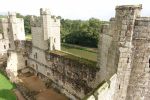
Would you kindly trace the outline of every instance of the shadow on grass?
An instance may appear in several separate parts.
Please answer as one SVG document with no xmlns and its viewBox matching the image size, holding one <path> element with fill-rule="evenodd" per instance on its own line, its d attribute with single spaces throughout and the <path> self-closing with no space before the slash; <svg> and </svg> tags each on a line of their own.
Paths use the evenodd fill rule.
<svg viewBox="0 0 150 100">
<path fill-rule="evenodd" d="M 0 90 L 0 100 L 17 100 L 15 95 L 12 90 L 2 89 L 4 90 Z"/>
</svg>

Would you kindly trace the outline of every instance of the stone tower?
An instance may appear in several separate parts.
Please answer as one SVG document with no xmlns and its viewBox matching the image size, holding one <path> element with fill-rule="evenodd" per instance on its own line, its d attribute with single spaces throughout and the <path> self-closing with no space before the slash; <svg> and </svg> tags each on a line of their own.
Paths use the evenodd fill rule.
<svg viewBox="0 0 150 100">
<path fill-rule="evenodd" d="M 150 55 L 150 44 L 149 40 L 150 36 L 149 34 L 150 32 L 149 27 L 150 29 L 150 18 L 148 17 L 140 17 L 140 12 L 142 8 L 142 5 L 124 5 L 120 6 L 116 6 L 116 13 L 115 17 L 110 19 L 110 23 L 105 25 L 103 25 L 103 27 L 101 31 L 99 44 L 98 57 L 98 65 L 100 69 L 100 81 L 106 80 L 109 84 L 109 78 L 116 73 L 117 73 L 117 78 L 115 88 L 114 96 L 110 98 L 114 100 L 149 100 L 150 96 L 148 95 L 150 90 L 149 86 L 150 82 L 149 80 L 150 72 L 149 74 L 150 68 Z"/>
<path fill-rule="evenodd" d="M 60 50 L 60 19 L 56 18 L 57 17 L 52 17 L 49 10 L 47 9 L 42 9 L 41 7 L 40 12 L 40 17 L 32 17 L 31 20 L 32 31 L 33 45 L 34 45 L 42 49 L 47 50 L 47 49 L 52 50 Z M 40 35 L 37 35 L 38 34 Z M 44 44 L 46 45 L 43 45 Z"/>
<path fill-rule="evenodd" d="M 25 36 L 24 25 L 24 20 L 21 18 L 16 18 L 16 13 L 15 12 L 11 12 L 11 14 L 9 11 L 8 16 L 8 28 L 7 29 L 8 33 L 8 37 L 10 44 L 10 48 L 11 50 L 15 50 L 15 48 L 14 41 L 17 40 L 25 40 Z"/>
<path fill-rule="evenodd" d="M 16 13 L 8 13 L 8 28 L 7 28 L 9 43 L 9 48 L 7 52 L 8 54 L 7 67 L 6 69 L 8 74 L 10 75 L 10 79 L 13 81 L 15 81 L 15 77 L 16 77 L 18 73 L 17 71 L 24 68 L 25 66 L 26 68 L 25 63 L 25 57 L 23 56 L 23 52 L 25 36 L 24 25 L 24 20 L 21 18 L 16 18 Z"/>
<path fill-rule="evenodd" d="M 32 41 L 32 51 L 29 56 L 28 64 L 37 72 L 43 73 L 45 76 L 45 70 L 41 64 L 47 65 L 46 52 L 46 51 L 53 50 L 60 50 L 60 19 L 56 18 L 57 17 L 52 17 L 49 10 L 47 9 L 40 9 L 40 15 L 39 17 L 33 16 L 31 18 L 31 25 Z M 35 62 L 36 60 L 36 64 Z M 37 63 L 38 62 L 40 63 Z"/>
<path fill-rule="evenodd" d="M 131 72 L 133 63 L 133 39 L 134 29 L 135 21 L 137 17 L 140 17 L 140 12 L 142 8 L 142 6 L 140 5 L 128 5 L 124 6 L 117 6 L 116 9 L 116 14 L 115 19 L 116 17 L 116 23 L 117 33 L 119 37 L 118 47 L 119 51 L 119 59 L 117 73 L 117 82 L 116 87 L 117 93 L 116 100 L 125 100 L 127 92 L 127 89 L 129 82 Z"/>
</svg>

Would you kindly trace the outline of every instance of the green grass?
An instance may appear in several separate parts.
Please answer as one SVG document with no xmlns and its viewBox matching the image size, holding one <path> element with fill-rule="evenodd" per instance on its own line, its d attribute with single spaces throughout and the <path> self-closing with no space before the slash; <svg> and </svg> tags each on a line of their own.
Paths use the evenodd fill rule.
<svg viewBox="0 0 150 100">
<path fill-rule="evenodd" d="M 12 90 L 12 88 L 13 90 L 15 86 L 11 83 L 7 77 L 0 71 L 0 100 L 17 100 L 15 95 Z"/>
<path fill-rule="evenodd" d="M 30 34 L 28 34 L 25 36 L 26 40 L 32 40 L 32 35 Z"/>
<path fill-rule="evenodd" d="M 83 47 L 78 45 L 74 45 L 70 44 L 62 43 L 61 48 L 62 51 L 68 52 L 74 55 L 79 56 L 82 58 L 85 58 L 89 60 L 96 61 L 97 61 L 97 48 L 93 48 Z M 26 40 L 32 40 L 32 38 L 31 34 L 27 34 L 29 35 L 26 35 Z"/>
<path fill-rule="evenodd" d="M 68 44 L 62 44 L 61 49 L 63 51 L 68 52 L 74 55 L 80 56 L 81 58 L 85 58 L 89 60 L 96 61 L 97 61 L 97 52 L 95 48 L 88 48 L 79 46 L 75 46 Z"/>
</svg>

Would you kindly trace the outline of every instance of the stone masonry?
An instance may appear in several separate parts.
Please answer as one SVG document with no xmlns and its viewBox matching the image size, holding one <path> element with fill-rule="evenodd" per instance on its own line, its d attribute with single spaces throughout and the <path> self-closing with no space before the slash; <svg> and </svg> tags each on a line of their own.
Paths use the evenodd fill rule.
<svg viewBox="0 0 150 100">
<path fill-rule="evenodd" d="M 51 80 L 54 87 L 58 89 L 60 92 L 65 94 L 69 98 L 75 100 L 86 98 L 88 100 L 149 100 L 150 98 L 150 60 L 150 17 L 140 17 L 140 12 L 142 8 L 142 5 L 123 5 L 116 7 L 116 13 L 115 17 L 111 18 L 109 23 L 102 26 L 102 28 L 99 37 L 98 52 L 97 63 L 89 61 L 82 60 L 73 55 L 71 55 L 65 52 L 61 51 L 60 34 L 60 21 L 57 17 L 53 17 L 48 9 L 40 9 L 40 17 L 34 17 L 36 16 L 31 17 L 31 23 L 32 41 L 25 41 L 24 24 L 23 19 L 17 18 L 15 13 L 9 13 L 7 18 L 0 19 L 0 54 L 2 55 L 7 54 L 7 64 L 6 71 L 8 75 L 11 80 L 16 82 L 17 78 L 18 72 L 30 71 L 45 81 Z"/>
<path fill-rule="evenodd" d="M 102 32 L 101 30 L 102 34 L 100 34 L 99 50 L 98 61 L 98 65 L 100 68 L 100 77 L 109 82 L 110 77 L 115 73 L 117 73 L 117 77 L 116 88 L 112 100 L 148 100 L 150 99 L 149 92 L 149 67 L 150 63 L 149 56 L 150 52 L 149 49 L 150 43 L 149 45 L 150 19 L 149 17 L 140 17 L 140 12 L 142 8 L 142 5 L 124 5 L 122 6 L 117 6 L 116 9 L 116 13 L 115 18 L 111 18 L 109 24 L 107 25 L 103 25 Z"/>
</svg>

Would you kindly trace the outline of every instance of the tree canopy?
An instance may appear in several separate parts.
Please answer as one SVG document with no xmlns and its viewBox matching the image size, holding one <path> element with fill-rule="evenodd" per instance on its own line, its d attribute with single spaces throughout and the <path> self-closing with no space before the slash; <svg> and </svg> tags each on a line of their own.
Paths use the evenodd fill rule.
<svg viewBox="0 0 150 100">
<path fill-rule="evenodd" d="M 98 36 L 100 32 L 101 25 L 104 23 L 108 23 L 104 21 L 100 21 L 100 20 L 95 18 L 91 18 L 88 20 L 77 20 L 63 19 L 59 16 L 61 19 L 61 31 L 60 29 L 61 37 L 61 42 L 66 43 L 75 44 L 83 46 L 93 47 L 97 47 L 98 41 Z M 30 17 L 30 15 L 28 15 L 24 16 L 18 13 L 17 12 L 17 17 L 22 18 L 24 19 L 24 23 L 25 31 L 26 34 L 31 34 Z"/>
<path fill-rule="evenodd" d="M 94 18 L 90 18 L 90 19 L 85 21 L 83 20 L 73 20 L 65 19 L 61 19 L 61 38 L 62 42 L 73 44 L 82 45 L 82 46 L 97 47 L 98 40 L 98 36 L 100 32 L 101 25 L 107 22 L 101 21 L 98 19 Z"/>
</svg>

